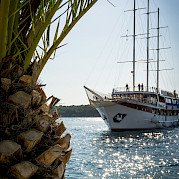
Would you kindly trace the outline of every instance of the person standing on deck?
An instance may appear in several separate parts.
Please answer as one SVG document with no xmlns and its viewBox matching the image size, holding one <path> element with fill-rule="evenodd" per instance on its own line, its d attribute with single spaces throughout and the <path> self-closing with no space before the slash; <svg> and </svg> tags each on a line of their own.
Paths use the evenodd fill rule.
<svg viewBox="0 0 179 179">
<path fill-rule="evenodd" d="M 126 86 L 126 91 L 129 91 L 129 88 L 127 83 Z"/>
<path fill-rule="evenodd" d="M 141 85 L 141 91 L 143 91 L 143 82 Z"/>
<path fill-rule="evenodd" d="M 140 84 L 138 84 L 138 89 L 140 92 Z"/>
</svg>

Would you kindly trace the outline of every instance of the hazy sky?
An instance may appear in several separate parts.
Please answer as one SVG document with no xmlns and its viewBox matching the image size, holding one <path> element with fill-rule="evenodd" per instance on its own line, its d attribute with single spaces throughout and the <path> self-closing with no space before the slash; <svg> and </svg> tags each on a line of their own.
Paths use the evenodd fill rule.
<svg viewBox="0 0 179 179">
<path fill-rule="evenodd" d="M 75 105 L 88 104 L 88 100 L 83 86 L 85 85 L 90 88 L 105 93 L 110 93 L 114 87 L 124 87 L 127 82 L 132 87 L 132 63 L 121 64 L 116 62 L 121 61 L 128 61 L 132 60 L 132 38 L 121 38 L 121 36 L 132 34 L 133 20 L 132 12 L 123 12 L 133 8 L 133 0 L 109 0 L 117 7 L 113 7 L 107 0 L 98 0 L 98 1 L 77 24 L 67 37 L 63 42 L 69 44 L 57 50 L 55 59 L 48 62 L 45 67 L 40 77 L 43 84 L 47 84 L 44 89 L 48 97 L 49 96 L 53 95 L 61 99 L 61 105 Z M 159 6 L 160 10 L 160 27 L 168 26 L 168 28 L 160 29 L 161 38 L 160 39 L 160 48 L 171 47 L 173 48 L 166 50 L 160 50 L 160 60 L 166 60 L 160 63 L 160 69 L 173 68 L 175 69 L 171 71 L 161 71 L 160 76 L 160 88 L 171 91 L 176 90 L 179 92 L 179 85 L 178 81 L 179 75 L 179 19 L 179 0 L 151 0 L 150 5 L 151 11 L 156 11 Z M 146 60 L 146 41 L 145 36 L 139 36 L 136 42 L 136 60 Z M 145 9 L 136 12 L 136 33 L 146 33 L 146 15 L 140 15 L 146 12 Z M 143 82 L 146 86 L 146 63 L 138 63 L 136 66 L 136 85 Z M 150 28 L 157 28 L 157 14 L 155 13 L 150 15 Z M 156 85 L 156 72 L 150 72 L 150 79 L 149 83 L 151 87 Z M 147 8 L 147 0 L 137 0 L 137 7 L 143 8 Z M 156 38 L 150 38 L 150 49 L 158 48 Z M 156 50 L 150 50 L 150 59 L 156 60 Z M 156 70 L 156 63 L 150 63 L 150 70 Z M 155 30 L 150 30 L 150 36 L 155 36 L 158 32 Z"/>
</svg>

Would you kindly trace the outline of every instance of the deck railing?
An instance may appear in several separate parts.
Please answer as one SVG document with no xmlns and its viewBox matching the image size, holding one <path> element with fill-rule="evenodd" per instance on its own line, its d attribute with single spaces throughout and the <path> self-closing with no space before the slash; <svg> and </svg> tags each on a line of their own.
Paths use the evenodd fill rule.
<svg viewBox="0 0 179 179">
<path fill-rule="evenodd" d="M 165 90 L 159 89 L 158 91 L 156 87 L 149 87 L 148 90 L 149 91 L 147 91 L 147 87 L 145 85 L 142 89 L 141 85 L 140 88 L 137 86 L 136 86 L 134 91 L 133 90 L 129 85 L 128 89 L 127 87 L 118 87 L 113 89 L 113 92 L 122 92 L 127 91 L 131 92 L 150 92 L 157 93 L 161 94 L 165 96 L 168 96 L 176 98 L 178 97 L 178 95 L 175 90 L 172 92 L 170 92 Z"/>
<path fill-rule="evenodd" d="M 113 92 L 119 92 L 126 91 L 133 92 L 133 91 L 132 87 L 128 86 L 128 88 L 126 87 L 118 87 L 113 89 Z M 145 85 L 142 89 L 141 85 L 140 88 L 137 86 L 136 86 L 134 91 L 136 92 L 141 91 L 147 91 L 147 87 Z M 148 88 L 148 92 L 153 92 L 157 93 L 157 89 L 158 88 L 153 87 L 149 87 L 151 88 Z M 159 90 L 158 90 L 160 94 L 162 90 L 160 88 Z"/>
</svg>

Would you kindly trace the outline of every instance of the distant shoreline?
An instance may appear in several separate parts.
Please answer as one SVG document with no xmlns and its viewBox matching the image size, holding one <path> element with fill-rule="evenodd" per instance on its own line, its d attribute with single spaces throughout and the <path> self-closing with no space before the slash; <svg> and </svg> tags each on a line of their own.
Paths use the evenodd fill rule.
<svg viewBox="0 0 179 179">
<path fill-rule="evenodd" d="M 89 105 L 80 105 L 76 106 L 74 105 L 68 106 L 64 106 L 60 105 L 55 107 L 54 108 L 52 111 L 56 109 L 57 109 L 58 113 L 60 117 L 100 117 L 100 116 L 97 110 Z"/>
</svg>

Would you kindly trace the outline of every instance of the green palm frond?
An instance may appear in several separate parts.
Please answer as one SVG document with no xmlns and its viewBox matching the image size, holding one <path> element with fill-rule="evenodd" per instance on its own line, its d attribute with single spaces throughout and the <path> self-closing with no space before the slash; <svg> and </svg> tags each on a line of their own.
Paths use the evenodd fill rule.
<svg viewBox="0 0 179 179">
<path fill-rule="evenodd" d="M 27 55 L 25 60 L 24 61 L 24 67 L 25 71 L 27 70 L 32 58 L 33 54 L 34 53 L 39 42 L 45 30 L 48 26 L 51 21 L 52 18 L 55 13 L 58 9 L 58 8 L 62 2 L 62 0 L 58 0 L 54 6 L 51 10 L 51 11 L 48 10 L 46 14 L 46 18 L 45 22 L 39 21 L 41 22 L 40 27 L 40 28 L 37 34 L 33 34 L 32 40 L 32 44 Z"/>
<path fill-rule="evenodd" d="M 8 55 L 12 55 L 14 57 L 10 60 L 18 61 L 24 69 L 25 73 L 34 60 L 38 63 L 39 69 L 38 74 L 39 76 L 44 66 L 48 60 L 55 57 L 56 50 L 63 46 L 61 43 L 75 25 L 81 18 L 98 0 L 22 0 L 0 0 L 0 63 L 2 60 L 2 58 Z M 56 31 L 52 30 L 56 22 Z M 56 18 L 53 17 L 56 13 Z M 52 38 L 54 40 L 49 40 Z"/>
<path fill-rule="evenodd" d="M 10 0 L 1 0 L 0 7 L 0 50 L 1 48 L 0 53 L 0 62 L 2 61 L 2 57 L 3 59 L 6 55 L 7 44 L 8 40 L 7 35 L 8 37 L 8 30 L 7 32 L 8 26 L 8 20 L 9 12 L 10 4 Z"/>
<path fill-rule="evenodd" d="M 80 4 L 77 5 L 75 0 L 74 2 L 73 0 L 74 4 L 71 4 L 72 2 L 72 0 L 70 1 L 70 5 L 69 7 L 68 5 L 68 9 L 66 22 L 62 31 L 61 32 L 60 36 L 58 38 L 53 44 L 46 54 L 44 55 L 43 59 L 39 61 L 40 68 L 39 69 L 38 75 L 40 75 L 41 72 L 46 63 L 51 56 L 54 51 L 56 50 L 59 45 L 71 30 L 84 14 L 97 2 L 97 0 L 89 1 L 85 4 L 87 5 L 85 7 L 83 3 L 82 5 L 84 6 L 78 11 L 77 12 L 79 13 L 71 13 L 74 12 L 75 5 L 76 5 L 76 9 L 78 9 Z M 72 8 L 69 8 L 70 6 Z"/>
</svg>

